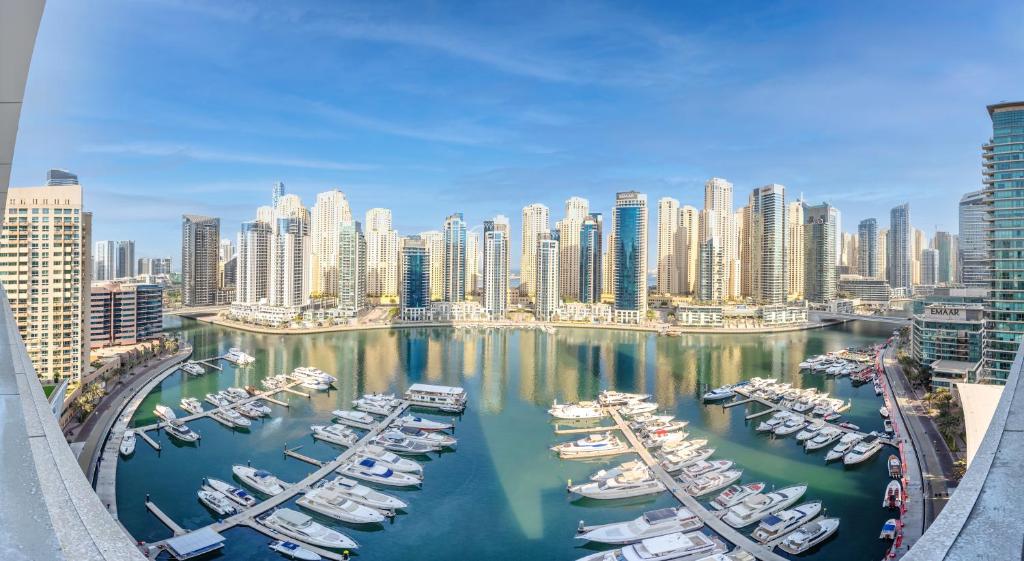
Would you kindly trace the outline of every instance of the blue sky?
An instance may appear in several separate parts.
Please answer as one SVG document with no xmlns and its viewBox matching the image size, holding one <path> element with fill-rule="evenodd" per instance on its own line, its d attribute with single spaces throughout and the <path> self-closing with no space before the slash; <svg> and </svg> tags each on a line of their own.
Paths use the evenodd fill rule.
<svg viewBox="0 0 1024 561">
<path fill-rule="evenodd" d="M 663 195 L 700 207 L 704 180 L 715 175 L 734 182 L 739 206 L 753 187 L 774 182 L 787 185 L 787 197 L 831 202 L 842 211 L 845 231 L 869 215 L 888 223 L 888 208 L 909 200 L 916 227 L 956 231 L 956 200 L 980 186 L 980 146 L 991 134 L 985 104 L 1024 97 L 1023 2 L 905 2 L 630 2 L 408 3 L 49 0 L 38 37 L 15 156 L 12 185 L 37 185 L 51 166 L 79 173 L 95 223 L 94 239 L 135 239 L 137 256 L 172 255 L 178 268 L 181 213 L 220 215 L 225 238 L 268 200 L 272 182 L 281 180 L 309 206 L 317 192 L 337 187 L 346 192 L 358 217 L 373 206 L 391 207 L 401 234 L 439 228 L 446 214 L 462 210 L 472 225 L 501 212 L 518 228 L 522 205 L 542 201 L 560 218 L 564 199 L 577 194 L 590 199 L 593 210 L 608 212 L 616 191 L 634 189 L 648 193 L 652 208 Z"/>
</svg>

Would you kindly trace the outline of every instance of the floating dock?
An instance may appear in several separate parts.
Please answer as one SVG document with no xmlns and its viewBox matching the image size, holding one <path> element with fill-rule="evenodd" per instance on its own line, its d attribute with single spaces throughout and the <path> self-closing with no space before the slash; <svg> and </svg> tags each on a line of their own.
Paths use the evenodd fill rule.
<svg viewBox="0 0 1024 561">
<path fill-rule="evenodd" d="M 148 494 L 145 503 L 147 509 L 152 513 L 177 536 L 184 535 L 188 532 L 162 511 L 156 504 L 149 500 L 148 501 Z"/>
<path fill-rule="evenodd" d="M 565 429 L 555 429 L 555 435 L 566 435 L 575 434 L 592 433 L 614 431 L 620 428 L 617 426 L 598 426 L 594 427 Z"/>
<path fill-rule="evenodd" d="M 135 431 L 137 436 L 141 437 L 143 440 L 156 450 L 159 451 L 161 450 L 161 445 L 147 434 L 145 430 L 137 429 Z"/>
<path fill-rule="evenodd" d="M 299 460 L 316 466 L 318 467 L 322 467 L 324 462 L 303 454 L 302 454 L 297 451 L 303 447 L 300 446 L 292 449 L 285 448 L 284 453 L 285 455 Z"/>
</svg>

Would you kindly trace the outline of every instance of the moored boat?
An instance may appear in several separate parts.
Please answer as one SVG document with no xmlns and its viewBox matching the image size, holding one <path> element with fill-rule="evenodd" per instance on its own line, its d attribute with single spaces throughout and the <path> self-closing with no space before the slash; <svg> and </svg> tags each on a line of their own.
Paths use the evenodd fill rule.
<svg viewBox="0 0 1024 561">
<path fill-rule="evenodd" d="M 358 441 L 359 437 L 355 432 L 350 429 L 340 425 L 331 424 L 333 425 L 314 425 L 310 426 L 313 438 L 321 440 L 342 446 L 349 447 L 353 445 Z"/>
<path fill-rule="evenodd" d="M 201 375 L 205 373 L 205 369 L 199 364 L 193 361 L 189 361 L 181 366 L 181 370 L 192 376 L 197 376 Z"/>
<path fill-rule="evenodd" d="M 887 486 L 882 498 L 882 507 L 888 509 L 899 509 L 903 503 L 903 493 L 902 486 L 899 480 L 891 480 Z"/>
<path fill-rule="evenodd" d="M 693 449 L 668 453 L 664 455 L 660 463 L 661 467 L 670 473 L 678 472 L 685 467 L 697 462 L 705 460 L 715 453 L 715 448 L 708 448 L 706 449 Z"/>
<path fill-rule="evenodd" d="M 560 404 L 555 400 L 547 413 L 553 418 L 560 420 L 594 420 L 599 419 L 607 415 L 606 411 L 596 402 L 583 401 L 585 402 Z"/>
<path fill-rule="evenodd" d="M 414 441 L 399 434 L 391 433 L 385 433 L 373 438 L 370 443 L 399 454 L 418 455 L 423 455 L 440 451 L 441 447 L 434 444 L 418 441 Z"/>
<path fill-rule="evenodd" d="M 807 489 L 807 485 L 796 485 L 765 494 L 752 495 L 730 508 L 722 518 L 724 522 L 737 529 L 742 528 L 758 521 L 773 513 L 787 508 L 792 505 L 803 496 Z"/>
<path fill-rule="evenodd" d="M 467 396 L 464 388 L 417 383 L 409 387 L 405 394 L 405 399 L 418 406 L 438 409 L 445 412 L 460 413 L 464 411 L 467 405 Z"/>
<path fill-rule="evenodd" d="M 275 476 L 269 472 L 253 468 L 248 466 L 235 465 L 231 468 L 234 474 L 241 482 L 262 493 L 271 496 L 277 495 L 284 491 L 283 483 Z"/>
<path fill-rule="evenodd" d="M 422 479 L 416 474 L 396 471 L 369 458 L 365 458 L 357 462 L 347 462 L 338 467 L 336 471 L 343 476 L 388 486 L 402 487 L 417 486 L 422 484 Z"/>
<path fill-rule="evenodd" d="M 683 468 L 680 472 L 681 476 L 691 479 L 713 472 L 722 472 L 728 470 L 733 466 L 733 462 L 729 460 L 718 460 L 712 461 L 702 460 L 693 463 Z"/>
<path fill-rule="evenodd" d="M 759 525 L 752 533 L 752 538 L 761 543 L 768 543 L 781 537 L 802 525 L 815 519 L 822 511 L 822 501 L 811 501 L 792 508 L 779 511 L 762 519 Z"/>
<path fill-rule="evenodd" d="M 245 366 L 254 363 L 256 358 L 237 348 L 230 348 L 224 356 L 224 359 L 234 364 L 241 366 Z"/>
<path fill-rule="evenodd" d="M 201 414 L 204 410 L 202 404 L 198 399 L 191 397 L 185 397 L 180 402 L 180 407 L 184 410 L 190 413 L 195 414 Z"/>
<path fill-rule="evenodd" d="M 136 431 L 129 429 L 124 431 L 119 448 L 119 453 L 123 456 L 127 457 L 133 454 L 136 446 Z"/>
<path fill-rule="evenodd" d="M 695 560 L 708 555 L 725 552 L 728 548 L 716 537 L 712 537 L 700 532 L 677 532 L 651 538 L 647 538 L 633 544 L 624 546 L 620 549 L 595 553 L 579 559 L 578 561 L 672 561 Z"/>
<path fill-rule="evenodd" d="M 561 458 L 566 459 L 598 457 L 616 455 L 629 452 L 630 448 L 626 443 L 610 433 L 593 434 L 575 441 L 567 442 L 552 447 L 551 450 L 558 453 Z"/>
<path fill-rule="evenodd" d="M 731 485 L 723 491 L 710 502 L 711 507 L 716 510 L 726 510 L 737 504 L 748 497 L 762 492 L 766 487 L 765 483 L 761 482 L 755 482 L 743 485 Z"/>
<path fill-rule="evenodd" d="M 395 471 L 418 474 L 423 474 L 423 466 L 419 463 L 409 459 L 402 457 L 379 446 L 371 444 L 367 444 L 357 450 L 353 457 L 353 461 L 358 462 L 366 458 L 374 460 L 389 467 Z"/>
<path fill-rule="evenodd" d="M 172 421 L 176 419 L 176 415 L 173 410 L 169 407 L 162 404 L 157 404 L 154 409 L 153 413 L 160 419 L 166 422 Z"/>
<path fill-rule="evenodd" d="M 321 487 L 309 490 L 300 498 L 296 502 L 299 506 L 340 521 L 359 524 L 379 523 L 385 521 L 385 516 L 377 509 L 355 502 L 329 486 L 321 486 Z"/>
<path fill-rule="evenodd" d="M 635 401 L 622 406 L 619 410 L 620 414 L 626 417 L 635 417 L 635 416 L 656 411 L 658 407 L 657 403 L 641 401 Z"/>
<path fill-rule="evenodd" d="M 624 473 L 634 471 L 644 471 L 649 469 L 645 463 L 639 460 L 630 460 L 612 468 L 607 469 L 602 469 L 590 476 L 590 481 L 601 481 L 607 479 L 616 477 Z"/>
<path fill-rule="evenodd" d="M 355 541 L 343 534 L 316 522 L 309 516 L 297 511 L 286 508 L 280 508 L 256 518 L 260 523 L 287 536 L 309 544 L 323 547 L 340 549 L 345 548 L 354 549 L 359 546 Z"/>
<path fill-rule="evenodd" d="M 213 478 L 206 478 L 204 481 L 205 485 L 221 493 L 226 497 L 236 503 L 247 508 L 253 506 L 257 503 L 257 499 L 252 495 L 243 489 L 232 485 L 224 481 Z"/>
<path fill-rule="evenodd" d="M 569 487 L 569 492 L 593 499 L 619 499 L 650 495 L 662 492 L 666 489 L 664 484 L 655 478 L 649 469 L 628 471 L 614 477 L 597 481 L 593 481 Z"/>
<path fill-rule="evenodd" d="M 399 499 L 365 486 L 350 478 L 338 476 L 332 480 L 323 482 L 322 486 L 328 486 L 345 497 L 358 503 L 374 508 L 383 512 L 392 514 L 397 510 L 406 508 L 407 504 Z"/>
<path fill-rule="evenodd" d="M 185 443 L 190 443 L 198 441 L 200 439 L 200 435 L 192 430 L 186 425 L 180 421 L 175 420 L 168 423 L 164 428 L 167 434 L 171 437 Z"/>
<path fill-rule="evenodd" d="M 223 494 L 205 485 L 197 492 L 197 497 L 201 503 L 211 510 L 219 515 L 224 516 L 230 515 L 237 512 L 237 507 Z"/>
<path fill-rule="evenodd" d="M 455 426 L 451 423 L 445 423 L 409 414 L 397 419 L 392 425 L 396 427 L 405 427 L 428 431 L 435 431 L 450 430 Z"/>
<path fill-rule="evenodd" d="M 847 433 L 841 437 L 838 444 L 826 454 L 825 461 L 828 462 L 842 458 L 850 451 L 864 438 L 864 435 L 857 433 Z"/>
<path fill-rule="evenodd" d="M 838 518 L 825 518 L 807 523 L 784 538 L 778 547 L 785 552 L 796 555 L 802 553 L 823 542 L 836 532 L 840 522 Z"/>
<path fill-rule="evenodd" d="M 828 446 L 841 438 L 844 433 L 840 430 L 834 427 L 825 427 L 809 439 L 804 442 L 805 449 L 808 451 L 814 451 Z"/>
<path fill-rule="evenodd" d="M 580 525 L 576 538 L 593 542 L 619 545 L 633 543 L 645 539 L 678 532 L 689 532 L 699 530 L 704 526 L 704 522 L 696 515 L 687 509 L 680 507 L 678 508 L 665 508 L 646 512 L 635 519 L 623 522 L 591 526 Z"/>
<path fill-rule="evenodd" d="M 901 462 L 898 456 L 892 453 L 888 458 L 887 463 L 890 477 L 897 478 L 901 477 L 902 473 L 902 467 Z"/>
<path fill-rule="evenodd" d="M 268 548 L 286 557 L 300 561 L 321 561 L 322 557 L 318 554 L 314 552 L 304 548 L 293 542 L 282 540 L 273 540 L 268 546 Z"/>
<path fill-rule="evenodd" d="M 649 394 L 633 393 L 621 392 L 614 390 L 603 390 L 598 397 L 598 402 L 603 406 L 619 406 L 638 401 L 645 401 L 651 397 Z"/>
<path fill-rule="evenodd" d="M 368 430 L 373 428 L 377 423 L 376 418 L 366 412 L 346 410 L 336 410 L 331 413 L 340 423 Z"/>
<path fill-rule="evenodd" d="M 740 479 L 742 472 L 741 470 L 728 470 L 724 472 L 715 472 L 697 478 L 691 481 L 684 487 L 684 491 L 691 496 L 697 497 L 718 491 L 730 485 Z"/>
<path fill-rule="evenodd" d="M 884 524 L 881 531 L 879 535 L 879 539 L 883 539 L 894 540 L 898 532 L 898 524 L 896 519 L 888 519 Z"/>
<path fill-rule="evenodd" d="M 882 448 L 882 443 L 877 436 L 870 435 L 857 443 L 843 458 L 844 465 L 854 465 L 866 461 L 875 455 Z"/>
</svg>

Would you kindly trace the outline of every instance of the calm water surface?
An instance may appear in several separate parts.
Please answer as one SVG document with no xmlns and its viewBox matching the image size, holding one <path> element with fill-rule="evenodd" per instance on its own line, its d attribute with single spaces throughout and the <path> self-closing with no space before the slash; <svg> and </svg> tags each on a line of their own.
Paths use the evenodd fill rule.
<svg viewBox="0 0 1024 561">
<path fill-rule="evenodd" d="M 513 559 L 573 560 L 595 551 L 573 539 L 577 522 L 600 523 L 627 520 L 649 509 L 676 505 L 669 495 L 625 501 L 571 501 L 564 490 L 567 480 L 581 480 L 602 467 L 630 459 L 626 455 L 607 461 L 560 461 L 547 448 L 571 437 L 554 435 L 546 410 L 552 402 L 594 398 L 603 387 L 651 393 L 663 408 L 690 422 L 691 438 L 708 438 L 719 459 L 733 459 L 744 471 L 743 482 L 763 480 L 776 487 L 802 482 L 810 485 L 804 500 L 822 499 L 829 515 L 843 520 L 838 534 L 806 558 L 818 560 L 878 560 L 887 546 L 876 537 L 888 514 L 879 507 L 887 480 L 886 451 L 854 469 L 823 462 L 825 450 L 807 454 L 792 437 L 773 440 L 753 431 L 756 421 L 745 422 L 746 407 L 702 406 L 699 396 L 705 389 L 756 376 L 774 376 L 799 387 L 816 387 L 854 403 L 844 417 L 865 430 L 881 430 L 880 402 L 869 385 L 854 389 L 848 380 L 798 373 L 797 364 L 808 355 L 880 341 L 891 331 L 882 326 L 859 323 L 827 329 L 768 335 L 698 335 L 668 338 L 641 333 L 561 328 L 555 335 L 532 331 L 458 331 L 442 328 L 293 336 L 257 335 L 169 317 L 168 330 L 179 332 L 194 344 L 197 359 L 217 355 L 236 345 L 257 357 L 255 365 L 242 369 L 223 362 L 225 371 L 194 378 L 174 373 L 148 396 L 132 421 L 137 425 L 154 422 L 153 409 L 158 402 L 178 408 L 181 397 L 198 397 L 231 386 L 259 385 L 259 379 L 304 365 L 316 366 L 339 377 L 336 389 L 306 397 L 279 394 L 291 407 L 272 406 L 274 414 L 244 431 L 233 431 L 208 418 L 190 423 L 203 436 L 199 446 L 183 446 L 160 433 L 163 452 L 157 453 L 140 439 L 134 457 L 119 460 L 117 492 L 120 521 L 138 540 L 157 541 L 171 534 L 144 506 L 145 495 L 185 528 L 199 528 L 215 520 L 194 495 L 205 475 L 231 481 L 231 464 L 251 462 L 287 481 L 298 481 L 315 468 L 282 454 L 284 447 L 302 446 L 302 453 L 326 461 L 342 450 L 311 438 L 308 425 L 330 421 L 332 409 L 348 408 L 351 400 L 364 392 L 401 392 L 413 382 L 426 382 L 465 386 L 471 405 L 457 423 L 458 450 L 425 459 L 425 482 L 421 490 L 382 489 L 410 503 L 408 511 L 383 526 L 359 528 L 317 517 L 360 541 L 359 558 L 396 560 Z M 211 559 L 277 560 L 282 558 L 266 549 L 269 539 L 245 527 L 227 531 L 228 545 Z"/>
</svg>

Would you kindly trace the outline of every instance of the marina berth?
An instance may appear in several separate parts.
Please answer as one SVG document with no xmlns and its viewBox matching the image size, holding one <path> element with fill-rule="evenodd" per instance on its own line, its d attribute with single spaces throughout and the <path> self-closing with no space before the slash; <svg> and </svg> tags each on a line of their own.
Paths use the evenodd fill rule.
<svg viewBox="0 0 1024 561">
<path fill-rule="evenodd" d="M 359 448 L 353 456 L 353 461 L 358 462 L 368 458 L 376 461 L 387 466 L 396 471 L 417 474 L 423 474 L 423 466 L 415 461 L 402 457 L 379 446 L 369 444 Z"/>
<path fill-rule="evenodd" d="M 632 402 L 624 406 L 619 410 L 620 414 L 626 417 L 633 417 L 640 414 L 649 413 L 656 411 L 658 407 L 658 403 L 638 401 L 636 402 Z"/>
<path fill-rule="evenodd" d="M 352 446 L 359 440 L 359 436 L 355 432 L 350 429 L 340 425 L 335 425 L 314 425 L 310 426 L 313 438 L 342 446 L 348 447 Z"/>
<path fill-rule="evenodd" d="M 201 414 L 204 410 L 202 404 L 198 399 L 190 397 L 185 397 L 180 402 L 180 407 L 187 412 L 193 414 Z"/>
<path fill-rule="evenodd" d="M 227 498 L 240 505 L 247 508 L 253 506 L 257 503 L 257 499 L 245 490 L 218 479 L 210 478 L 204 480 L 205 485 L 221 493 Z"/>
<path fill-rule="evenodd" d="M 602 469 L 590 476 L 590 481 L 601 481 L 607 479 L 616 477 L 626 472 L 639 471 L 647 471 L 649 468 L 645 463 L 639 460 L 631 460 L 609 469 Z"/>
<path fill-rule="evenodd" d="M 593 434 L 575 441 L 567 442 L 551 447 L 552 451 L 557 452 L 561 458 L 566 459 L 604 457 L 626 453 L 630 451 L 629 445 L 609 432 L 600 434 Z"/>
<path fill-rule="evenodd" d="M 608 414 L 595 402 L 590 402 L 586 401 L 577 403 L 560 404 L 555 400 L 548 412 L 552 418 L 560 420 L 595 420 L 606 416 Z"/>
<path fill-rule="evenodd" d="M 338 467 L 336 471 L 343 476 L 388 486 L 405 487 L 421 485 L 422 479 L 417 475 L 409 473 L 395 471 L 385 465 L 368 458 L 355 462 L 347 462 Z"/>
<path fill-rule="evenodd" d="M 822 501 L 804 503 L 793 508 L 779 511 L 764 518 L 750 537 L 761 543 L 765 544 L 778 539 L 802 525 L 815 519 L 822 511 Z"/>
<path fill-rule="evenodd" d="M 123 456 L 127 457 L 132 455 L 134 453 L 136 444 L 137 436 L 134 430 L 129 429 L 124 431 L 119 448 L 119 453 Z"/>
<path fill-rule="evenodd" d="M 197 497 L 201 503 L 212 511 L 221 516 L 226 516 L 234 514 L 238 511 L 236 505 L 229 501 L 227 497 L 218 491 L 204 485 L 197 493 Z"/>
<path fill-rule="evenodd" d="M 704 526 L 704 522 L 696 515 L 687 509 L 681 507 L 677 508 L 666 508 L 649 511 L 634 519 L 624 522 L 590 526 L 581 525 L 576 536 L 577 539 L 599 543 L 618 545 L 630 544 L 646 539 L 679 532 L 690 532 L 699 530 Z"/>
<path fill-rule="evenodd" d="M 200 439 L 200 435 L 192 430 L 186 425 L 180 421 L 170 421 L 164 428 L 167 434 L 174 439 L 184 443 L 192 443 L 197 441 Z"/>
<path fill-rule="evenodd" d="M 856 444 L 843 458 L 844 465 L 853 465 L 861 463 L 869 459 L 879 452 L 883 444 L 876 435 L 869 435 Z"/>
<path fill-rule="evenodd" d="M 358 548 L 358 543 L 343 534 L 314 521 L 311 517 L 300 512 L 286 508 L 280 508 L 256 518 L 260 523 L 287 536 L 308 544 L 323 547 L 340 549 L 344 548 L 351 549 Z"/>
<path fill-rule="evenodd" d="M 661 466 L 666 472 L 673 473 L 677 472 L 688 466 L 697 462 L 705 460 L 714 454 L 715 449 L 711 448 L 705 449 L 699 449 L 698 448 L 669 453 L 664 456 L 660 463 Z"/>
<path fill-rule="evenodd" d="M 464 388 L 416 383 L 409 387 L 405 394 L 405 399 L 414 405 L 439 409 L 446 412 L 460 413 L 465 410 L 467 403 L 467 395 Z"/>
<path fill-rule="evenodd" d="M 691 496 L 697 497 L 719 491 L 739 480 L 742 475 L 742 470 L 728 470 L 724 472 L 715 472 L 693 479 L 684 487 L 684 491 Z"/>
<path fill-rule="evenodd" d="M 797 530 L 785 537 L 778 547 L 783 551 L 790 554 L 800 554 L 823 542 L 834 534 L 838 529 L 840 522 L 838 518 L 822 518 L 808 523 L 802 526 Z"/>
<path fill-rule="evenodd" d="M 598 402 L 603 406 L 617 406 L 626 405 L 632 402 L 648 400 L 651 396 L 648 394 L 632 393 L 620 392 L 613 390 L 603 390 L 598 397 Z"/>
<path fill-rule="evenodd" d="M 734 462 L 727 460 L 719 460 L 713 461 L 701 460 L 684 467 L 680 470 L 680 476 L 691 479 L 713 472 L 720 472 L 725 471 L 733 467 Z"/>
<path fill-rule="evenodd" d="M 295 502 L 300 506 L 304 508 L 331 518 L 345 522 L 357 524 L 369 524 L 383 522 L 386 518 L 379 510 L 356 502 L 346 497 L 341 493 L 327 486 L 309 490 Z"/>
<path fill-rule="evenodd" d="M 726 523 L 735 528 L 742 528 L 758 521 L 771 514 L 789 507 L 802 497 L 807 490 L 807 485 L 796 485 L 765 494 L 752 495 L 729 509 L 722 519 Z"/>
<path fill-rule="evenodd" d="M 434 452 L 439 452 L 442 448 L 434 444 L 420 441 L 414 441 L 401 435 L 400 433 L 389 432 L 379 435 L 371 440 L 370 443 L 386 449 L 386 450 L 400 454 L 415 455 L 424 455 Z"/>
<path fill-rule="evenodd" d="M 172 421 L 176 419 L 176 415 L 173 410 L 169 407 L 163 404 L 159 404 L 155 406 L 153 413 L 157 417 L 163 421 L 168 422 Z"/>
<path fill-rule="evenodd" d="M 289 541 L 280 540 L 276 540 L 268 544 L 268 548 L 288 558 L 300 561 L 321 561 L 322 557 L 318 554 Z"/>
<path fill-rule="evenodd" d="M 392 514 L 398 510 L 407 508 L 407 504 L 397 498 L 375 490 L 359 483 L 355 480 L 340 476 L 328 481 L 322 482 L 322 487 L 327 487 L 353 501 L 376 509 L 385 513 Z"/>
<path fill-rule="evenodd" d="M 279 479 L 269 472 L 263 470 L 259 470 L 248 466 L 234 465 L 232 468 L 233 474 L 244 484 L 265 495 L 274 496 L 279 494 L 284 491 L 284 485 Z"/>
<path fill-rule="evenodd" d="M 230 348 L 224 356 L 224 359 L 239 366 L 244 366 L 249 365 L 255 362 L 255 358 L 238 348 Z"/>
<path fill-rule="evenodd" d="M 592 554 L 579 559 L 579 561 L 695 561 L 701 557 L 727 551 L 726 546 L 716 537 L 712 537 L 699 532 L 677 532 L 645 539 L 619 549 Z"/>
<path fill-rule="evenodd" d="M 842 437 L 844 433 L 840 430 L 834 427 L 825 427 L 809 439 L 804 442 L 805 449 L 808 451 L 814 451 L 829 446 Z"/>
<path fill-rule="evenodd" d="M 716 510 L 725 510 L 737 504 L 748 497 L 762 492 L 766 487 L 765 483 L 761 482 L 755 482 L 743 485 L 731 485 L 723 491 L 709 503 L 712 508 Z"/>
<path fill-rule="evenodd" d="M 653 476 L 649 469 L 626 471 L 618 476 L 597 481 L 593 481 L 568 487 L 569 492 L 591 499 L 619 499 L 650 495 L 663 492 L 666 488 L 664 484 Z"/>
<path fill-rule="evenodd" d="M 889 482 L 883 495 L 882 507 L 888 509 L 899 509 L 903 503 L 903 490 L 899 480 L 893 480 Z"/>
<path fill-rule="evenodd" d="M 332 414 L 338 422 L 351 426 L 368 430 L 374 428 L 377 423 L 376 418 L 369 414 L 361 411 L 341 410 L 333 410 Z"/>
<path fill-rule="evenodd" d="M 454 424 L 436 421 L 409 414 L 397 419 L 392 425 L 400 428 L 410 428 L 428 431 L 440 431 L 449 430 L 454 428 Z"/>
<path fill-rule="evenodd" d="M 193 361 L 189 361 L 181 366 L 181 370 L 188 374 L 192 376 L 197 376 L 205 374 L 205 369 L 199 364 Z"/>
</svg>

